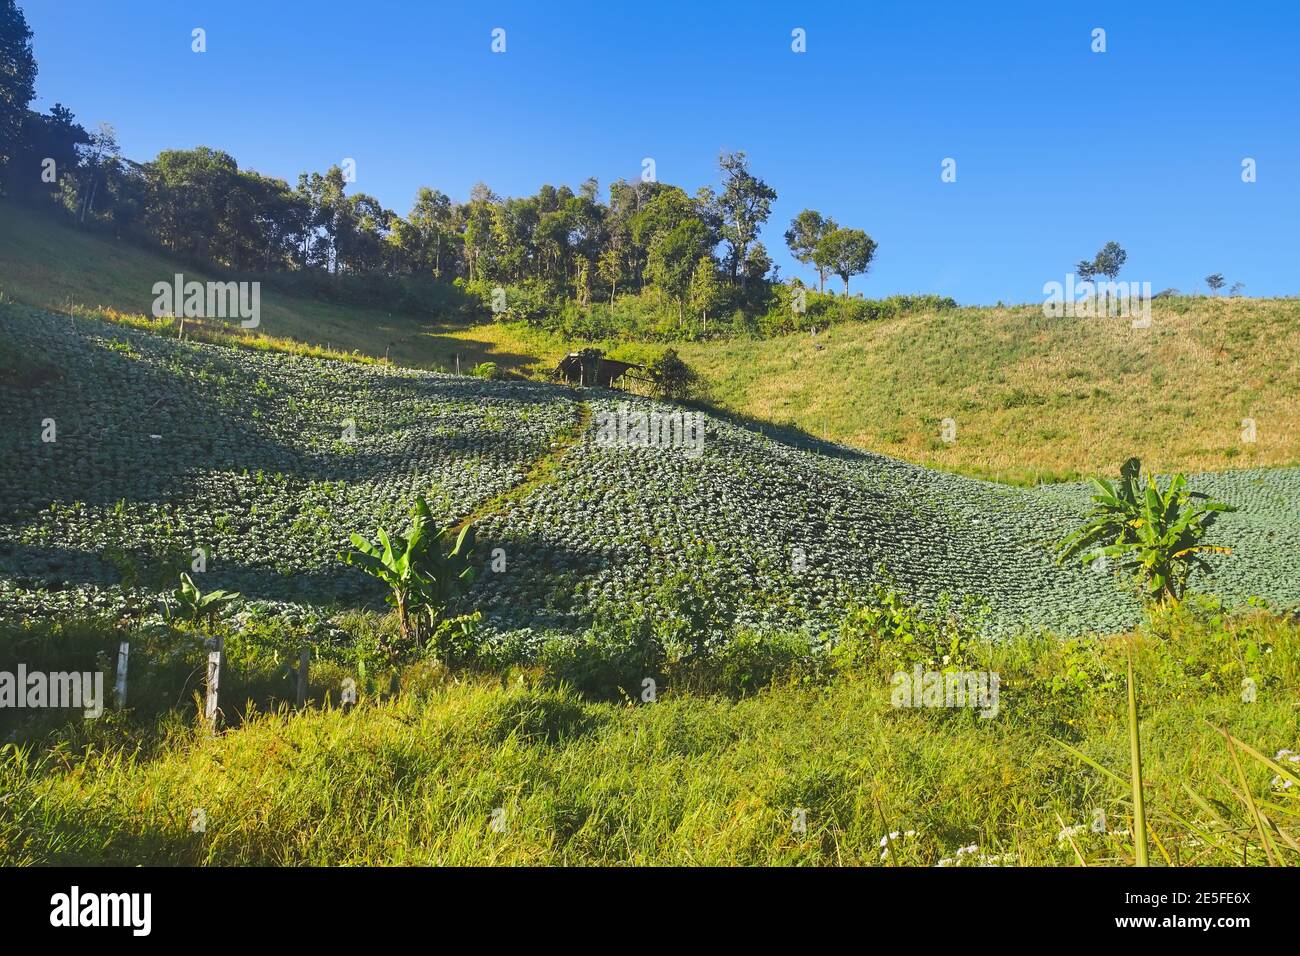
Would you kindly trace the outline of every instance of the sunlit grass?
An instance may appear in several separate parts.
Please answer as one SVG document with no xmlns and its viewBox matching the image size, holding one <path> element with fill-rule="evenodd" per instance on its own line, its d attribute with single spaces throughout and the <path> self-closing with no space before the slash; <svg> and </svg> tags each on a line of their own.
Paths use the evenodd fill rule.
<svg viewBox="0 0 1300 956">
<path fill-rule="evenodd" d="M 665 692 L 657 703 L 625 706 L 587 702 L 531 670 L 491 676 L 425 674 L 392 699 L 365 699 L 349 713 L 329 706 L 261 714 L 215 739 L 193 729 L 192 715 L 181 709 L 153 748 L 135 754 L 126 724 L 94 729 L 90 741 L 6 750 L 0 758 L 0 857 L 5 863 L 362 864 L 668 864 L 1035 865 L 1131 865 L 1138 859 L 1129 789 L 1131 736 L 1124 677 L 1129 644 L 1141 697 L 1142 769 L 1154 865 L 1300 863 L 1295 836 L 1300 785 L 1282 783 L 1297 767 L 1271 758 L 1300 741 L 1300 624 L 1256 613 L 1235 619 L 1164 616 L 1135 635 L 1079 643 L 1031 637 L 977 649 L 982 664 L 1005 675 L 999 715 L 987 721 L 968 711 L 893 708 L 887 682 L 869 670 L 845 672 L 828 683 L 785 682 L 742 699 Z M 1248 703 L 1238 689 L 1245 671 L 1258 678 L 1259 696 Z M 206 830 L 192 830 L 194 810 L 203 810 Z M 882 836 L 901 833 L 883 856 Z M 1239 741 L 1234 755 L 1219 729 Z"/>
</svg>

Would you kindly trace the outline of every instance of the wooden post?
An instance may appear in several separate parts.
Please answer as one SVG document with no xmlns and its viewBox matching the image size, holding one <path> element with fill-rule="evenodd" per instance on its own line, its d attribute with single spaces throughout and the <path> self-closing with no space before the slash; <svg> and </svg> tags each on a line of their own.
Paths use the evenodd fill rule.
<svg viewBox="0 0 1300 956">
<path fill-rule="evenodd" d="M 299 667 L 297 673 L 297 707 L 302 708 L 305 704 L 307 695 L 310 652 L 309 648 L 303 647 L 300 653 Z"/>
<path fill-rule="evenodd" d="M 455 363 L 456 375 L 461 375 L 460 362 L 460 358 L 458 353 L 455 353 Z"/>
<path fill-rule="evenodd" d="M 119 708 L 124 708 L 126 703 L 127 683 L 127 673 L 129 649 L 128 641 L 121 641 L 118 654 L 115 687 L 115 694 Z"/>
<path fill-rule="evenodd" d="M 224 638 L 217 637 L 217 648 L 209 653 L 207 668 L 205 717 L 210 733 L 216 733 L 219 723 L 219 687 L 224 655 Z"/>
</svg>

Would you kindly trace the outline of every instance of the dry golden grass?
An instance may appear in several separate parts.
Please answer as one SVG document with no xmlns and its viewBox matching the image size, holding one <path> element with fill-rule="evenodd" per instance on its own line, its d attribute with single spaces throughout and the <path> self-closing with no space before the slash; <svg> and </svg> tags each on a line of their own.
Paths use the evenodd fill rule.
<svg viewBox="0 0 1300 956">
<path fill-rule="evenodd" d="M 834 327 L 816 336 L 794 335 L 773 340 L 688 344 L 681 354 L 707 381 L 712 401 L 729 410 L 937 468 L 1020 482 L 1114 471 L 1127 456 L 1138 453 L 1155 470 L 1203 470 L 1300 464 L 1300 300 L 1199 299 L 1155 303 L 1151 328 L 1135 330 L 1127 318 L 1052 319 L 1035 306 L 961 311 Z M 956 441 L 945 444 L 940 433 L 944 418 L 956 422 Z M 1255 421 L 1255 442 L 1242 441 L 1243 419 Z"/>
</svg>

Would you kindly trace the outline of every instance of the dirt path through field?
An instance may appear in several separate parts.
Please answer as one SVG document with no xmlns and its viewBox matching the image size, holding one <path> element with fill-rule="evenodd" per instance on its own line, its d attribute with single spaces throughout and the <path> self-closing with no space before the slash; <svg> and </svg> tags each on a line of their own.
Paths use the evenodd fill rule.
<svg viewBox="0 0 1300 956">
<path fill-rule="evenodd" d="M 560 462 L 587 432 L 592 416 L 590 405 L 585 401 L 578 401 L 578 418 L 568 429 L 556 435 L 553 448 L 534 463 L 525 477 L 520 482 L 489 500 L 458 522 L 453 529 L 453 535 L 458 534 L 465 526 L 504 511 L 513 503 L 523 499 L 531 490 L 550 481 Z"/>
</svg>

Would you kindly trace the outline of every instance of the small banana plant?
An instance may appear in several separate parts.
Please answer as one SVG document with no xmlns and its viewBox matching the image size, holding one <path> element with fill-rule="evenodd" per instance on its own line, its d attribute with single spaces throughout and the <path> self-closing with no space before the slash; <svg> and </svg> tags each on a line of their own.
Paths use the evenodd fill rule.
<svg viewBox="0 0 1300 956">
<path fill-rule="evenodd" d="M 164 617 L 167 621 L 183 621 L 192 625 L 216 617 L 241 596 L 238 592 L 219 590 L 204 593 L 195 583 L 188 573 L 181 572 L 179 579 L 179 587 L 164 599 L 162 609 Z"/>
<path fill-rule="evenodd" d="M 395 608 L 402 637 L 420 646 L 435 627 L 448 606 L 475 575 L 472 560 L 473 534 L 470 524 L 461 528 L 445 527 L 434 531 L 427 502 L 419 497 L 413 506 L 410 524 L 404 533 L 391 535 L 383 528 L 377 529 L 375 540 L 367 540 L 359 534 L 351 534 L 353 549 L 338 556 L 340 560 L 381 580 L 389 588 L 388 603 Z"/>
<path fill-rule="evenodd" d="M 1094 507 L 1082 527 L 1064 539 L 1059 546 L 1058 562 L 1079 553 L 1084 564 L 1104 559 L 1116 559 L 1119 569 L 1135 573 L 1144 586 L 1148 599 L 1156 603 L 1181 601 L 1193 570 L 1211 571 L 1203 554 L 1231 554 L 1231 548 L 1202 544 L 1203 538 L 1220 513 L 1237 511 L 1233 505 L 1211 500 L 1206 494 L 1188 491 L 1185 475 L 1176 474 L 1164 489 L 1149 475 L 1143 488 L 1140 459 L 1130 458 L 1123 464 L 1118 484 L 1105 479 L 1092 479 Z"/>
</svg>

